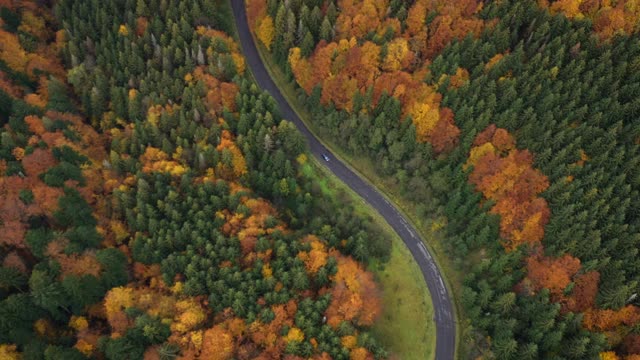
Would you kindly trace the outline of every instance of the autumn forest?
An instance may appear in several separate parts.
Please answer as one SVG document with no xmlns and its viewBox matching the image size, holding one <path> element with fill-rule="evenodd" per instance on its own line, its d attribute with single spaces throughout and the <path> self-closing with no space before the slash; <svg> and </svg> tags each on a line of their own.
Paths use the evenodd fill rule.
<svg viewBox="0 0 640 360">
<path fill-rule="evenodd" d="M 273 100 L 249 81 L 238 45 L 229 35 L 227 5 L 211 0 L 191 2 L 165 1 L 59 1 L 52 9 L 40 8 L 36 2 L 2 1 L 0 102 L 1 106 L 0 214 L 2 262 L 0 277 L 0 357 L 4 359 L 174 359 L 366 358 L 387 356 L 367 330 L 380 311 L 379 288 L 361 262 L 371 257 L 387 258 L 388 247 L 370 222 L 322 192 L 314 180 L 303 140 L 292 125 L 281 119 Z"/>
<path fill-rule="evenodd" d="M 640 110 L 640 2 L 632 0 L 485 1 L 395 0 L 247 0 L 250 23 L 265 52 L 297 89 L 297 96 L 317 131 L 329 138 L 349 157 L 369 160 L 377 176 L 394 179 L 391 190 L 410 203 L 418 218 L 427 219 L 464 278 L 455 293 L 461 303 L 462 355 L 471 358 L 524 359 L 640 359 L 640 256 L 640 209 L 637 202 L 640 189 L 640 128 L 637 121 Z"/>
<path fill-rule="evenodd" d="M 281 115 L 276 100 L 255 84 L 236 36 L 229 0 L 0 0 L 0 360 L 114 359 L 399 359 L 372 329 L 382 316 L 384 288 L 370 265 L 387 263 L 391 255 L 391 241 L 375 219 L 356 210 L 358 206 L 343 190 L 327 190 L 320 170 L 299 130 Z M 453 267 L 447 269 L 458 310 L 458 356 L 471 359 L 640 359 L 640 0 L 245 0 L 249 25 L 266 60 L 277 66 L 315 131 L 349 158 L 354 155 L 373 163 L 375 175 L 391 182 L 393 195 L 410 205 L 412 214 L 423 221 Z"/>
</svg>

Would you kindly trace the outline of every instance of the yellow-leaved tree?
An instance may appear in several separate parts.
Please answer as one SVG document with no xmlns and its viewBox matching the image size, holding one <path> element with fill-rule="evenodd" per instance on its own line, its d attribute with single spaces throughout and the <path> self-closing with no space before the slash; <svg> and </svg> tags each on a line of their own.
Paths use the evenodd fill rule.
<svg viewBox="0 0 640 360">
<path fill-rule="evenodd" d="M 20 353 L 16 350 L 16 345 L 8 344 L 0 344 L 0 359 L 5 360 L 18 360 L 22 358 Z"/>
<path fill-rule="evenodd" d="M 113 333 L 119 333 L 127 329 L 129 322 L 124 310 L 133 306 L 134 302 L 133 289 L 122 287 L 117 287 L 110 290 L 105 296 L 104 305 L 107 319 L 111 327 Z"/>
<path fill-rule="evenodd" d="M 270 50 L 274 36 L 274 25 L 273 20 L 270 16 L 266 16 L 261 22 L 257 32 L 257 35 L 260 40 L 265 46 L 269 50 Z"/>
<path fill-rule="evenodd" d="M 409 112 L 412 117 L 416 130 L 418 140 L 423 142 L 427 140 L 431 134 L 432 131 L 440 119 L 439 109 L 427 103 L 415 103 Z"/>
<path fill-rule="evenodd" d="M 619 358 L 616 354 L 615 352 L 611 351 L 607 352 L 603 352 L 599 354 L 601 360 L 618 360 Z"/>
<path fill-rule="evenodd" d="M 407 65 L 408 60 L 410 60 L 412 54 L 409 49 L 407 40 L 403 38 L 397 38 L 389 43 L 388 47 L 388 51 L 386 56 L 382 65 L 383 69 L 387 71 L 396 71 L 401 69 Z"/>
</svg>

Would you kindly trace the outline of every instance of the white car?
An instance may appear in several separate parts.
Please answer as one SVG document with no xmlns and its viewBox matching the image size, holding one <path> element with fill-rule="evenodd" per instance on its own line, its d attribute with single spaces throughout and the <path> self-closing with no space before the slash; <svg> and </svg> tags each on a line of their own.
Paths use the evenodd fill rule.
<svg viewBox="0 0 640 360">
<path fill-rule="evenodd" d="M 323 154 L 321 155 L 324 160 L 328 162 L 330 159 L 328 156 L 329 155 Z"/>
</svg>

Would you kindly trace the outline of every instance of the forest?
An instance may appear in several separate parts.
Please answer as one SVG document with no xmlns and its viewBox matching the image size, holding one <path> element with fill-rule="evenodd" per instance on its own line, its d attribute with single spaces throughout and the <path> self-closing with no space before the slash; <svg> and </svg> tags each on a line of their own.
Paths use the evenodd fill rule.
<svg viewBox="0 0 640 360">
<path fill-rule="evenodd" d="M 357 214 L 352 204 L 322 190 L 304 140 L 292 124 L 281 118 L 274 100 L 252 82 L 233 34 L 229 7 L 226 1 L 124 0 L 54 1 L 50 8 L 35 0 L 0 0 L 0 309 L 0 359 L 14 359 L 360 359 L 387 358 L 388 352 L 369 331 L 381 312 L 380 287 L 366 264 L 372 259 L 384 262 L 389 258 L 390 242 L 371 219 Z"/>
<path fill-rule="evenodd" d="M 394 179 L 398 195 L 411 203 L 417 217 L 444 222 L 441 241 L 463 277 L 457 294 L 463 307 L 463 352 L 468 358 L 497 359 L 640 359 L 640 207 L 637 200 L 640 194 L 640 40 L 640 2 L 633 0 L 505 0 L 499 1 L 447 0 L 246 0 L 249 23 L 264 52 L 297 88 L 297 101 L 310 116 L 308 122 L 349 156 L 369 158 L 378 177 Z"/>
</svg>

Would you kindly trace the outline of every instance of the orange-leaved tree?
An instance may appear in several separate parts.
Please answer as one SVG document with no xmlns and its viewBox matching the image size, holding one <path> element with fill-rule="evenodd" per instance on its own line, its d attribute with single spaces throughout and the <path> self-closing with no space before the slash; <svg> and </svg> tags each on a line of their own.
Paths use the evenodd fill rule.
<svg viewBox="0 0 640 360">
<path fill-rule="evenodd" d="M 360 264 L 352 258 L 341 255 L 334 249 L 329 254 L 337 259 L 337 273 L 333 276 L 334 284 L 330 291 L 332 296 L 330 304 L 326 311 L 327 323 L 331 326 L 335 328 L 343 321 L 353 321 L 358 324 L 363 325 L 372 325 L 374 321 L 380 313 L 381 305 L 378 289 L 374 281 L 371 273 L 365 271 Z"/>
<path fill-rule="evenodd" d="M 513 250 L 522 244 L 528 243 L 534 245 L 540 243 L 544 235 L 544 227 L 549 219 L 550 211 L 545 200 L 538 195 L 549 187 L 548 179 L 538 170 L 533 168 L 533 155 L 526 150 L 519 150 L 515 148 L 515 141 L 507 131 L 491 125 L 477 136 L 465 167 L 474 166 L 469 178 L 469 182 L 475 185 L 476 189 L 482 192 L 485 197 L 496 202 L 490 211 L 501 216 L 500 223 L 501 236 L 504 240 L 503 246 L 509 251 Z"/>
</svg>

